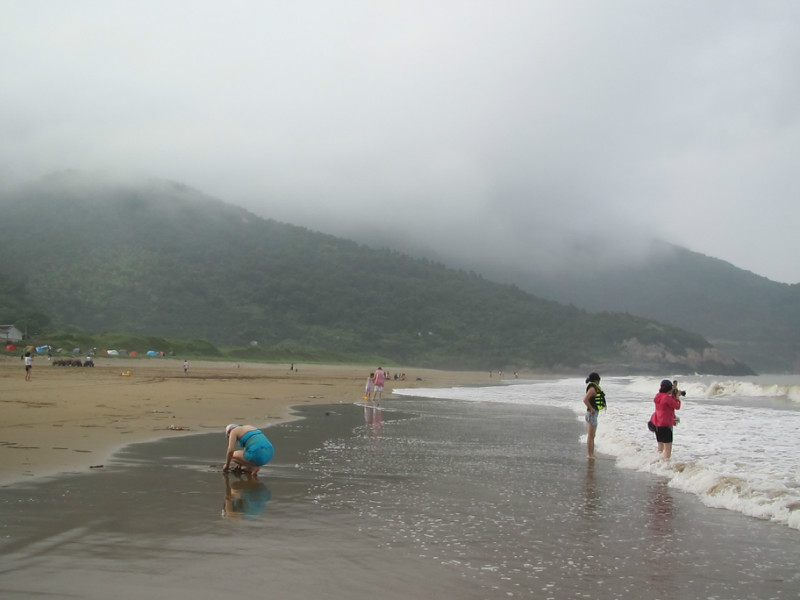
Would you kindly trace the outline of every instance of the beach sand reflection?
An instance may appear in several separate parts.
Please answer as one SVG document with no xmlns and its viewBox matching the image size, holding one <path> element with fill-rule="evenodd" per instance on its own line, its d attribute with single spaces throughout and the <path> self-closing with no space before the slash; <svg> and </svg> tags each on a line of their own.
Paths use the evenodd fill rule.
<svg viewBox="0 0 800 600">
<path fill-rule="evenodd" d="M 257 478 L 246 473 L 238 474 L 222 473 L 225 484 L 225 493 L 222 514 L 222 518 L 245 519 L 253 519 L 260 515 L 266 508 L 267 504 L 271 498 L 271 493 L 265 484 Z"/>
</svg>

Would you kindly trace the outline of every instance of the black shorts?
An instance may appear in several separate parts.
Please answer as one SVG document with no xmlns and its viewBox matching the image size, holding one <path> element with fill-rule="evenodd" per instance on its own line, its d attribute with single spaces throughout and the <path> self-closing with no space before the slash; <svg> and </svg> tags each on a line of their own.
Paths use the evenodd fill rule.
<svg viewBox="0 0 800 600">
<path fill-rule="evenodd" d="M 673 441 L 673 431 L 671 425 L 666 427 L 656 427 L 656 440 L 660 443 L 667 443 L 671 444 Z"/>
<path fill-rule="evenodd" d="M 27 371 L 31 370 L 32 365 L 25 365 L 25 370 Z"/>
</svg>

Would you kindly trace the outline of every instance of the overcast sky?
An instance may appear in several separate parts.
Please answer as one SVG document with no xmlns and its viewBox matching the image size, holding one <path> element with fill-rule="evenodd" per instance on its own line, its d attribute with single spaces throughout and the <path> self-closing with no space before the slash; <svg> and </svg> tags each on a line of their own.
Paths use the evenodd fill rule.
<svg viewBox="0 0 800 600">
<path fill-rule="evenodd" d="M 637 246 L 619 242 L 654 235 L 782 282 L 800 283 L 800 181 L 800 1 L 534 1 L 229 1 L 0 0 L 0 179 L 35 178 L 59 169 L 112 170 L 176 180 L 265 216 L 363 240 L 394 237 L 467 256 L 486 253 L 532 264 L 556 259 L 575 243 L 597 248 L 615 239 L 635 258 Z"/>
</svg>

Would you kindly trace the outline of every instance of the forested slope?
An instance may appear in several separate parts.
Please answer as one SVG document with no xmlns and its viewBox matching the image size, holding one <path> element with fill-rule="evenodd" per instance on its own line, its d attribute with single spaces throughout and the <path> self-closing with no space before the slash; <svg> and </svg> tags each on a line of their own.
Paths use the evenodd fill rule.
<svg viewBox="0 0 800 600">
<path fill-rule="evenodd" d="M 179 184 L 161 181 L 111 183 L 78 173 L 64 173 L 4 195 L 0 203 L 6 230 L 0 241 L 3 262 L 0 273 L 9 286 L 0 299 L 0 320 L 16 322 L 27 312 L 38 311 L 49 316 L 53 328 L 74 327 L 87 331 L 124 330 L 135 332 L 208 339 L 216 344 L 247 344 L 252 341 L 271 347 L 323 349 L 333 356 L 379 356 L 399 363 L 468 368 L 514 367 L 561 371 L 600 365 L 623 372 L 665 369 L 669 371 L 749 372 L 747 367 L 718 353 L 701 336 L 625 314 L 593 314 L 530 295 L 513 286 L 490 282 L 475 274 L 388 251 L 370 249 L 350 241 L 257 217 Z"/>
</svg>

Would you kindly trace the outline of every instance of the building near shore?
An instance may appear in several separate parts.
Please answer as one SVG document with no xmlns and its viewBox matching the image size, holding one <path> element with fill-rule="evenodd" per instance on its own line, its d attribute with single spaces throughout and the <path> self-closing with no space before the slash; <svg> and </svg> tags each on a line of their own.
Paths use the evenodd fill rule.
<svg viewBox="0 0 800 600">
<path fill-rule="evenodd" d="M 23 337 L 22 332 L 13 325 L 0 325 L 0 341 L 9 342 L 17 342 L 22 341 Z"/>
</svg>

